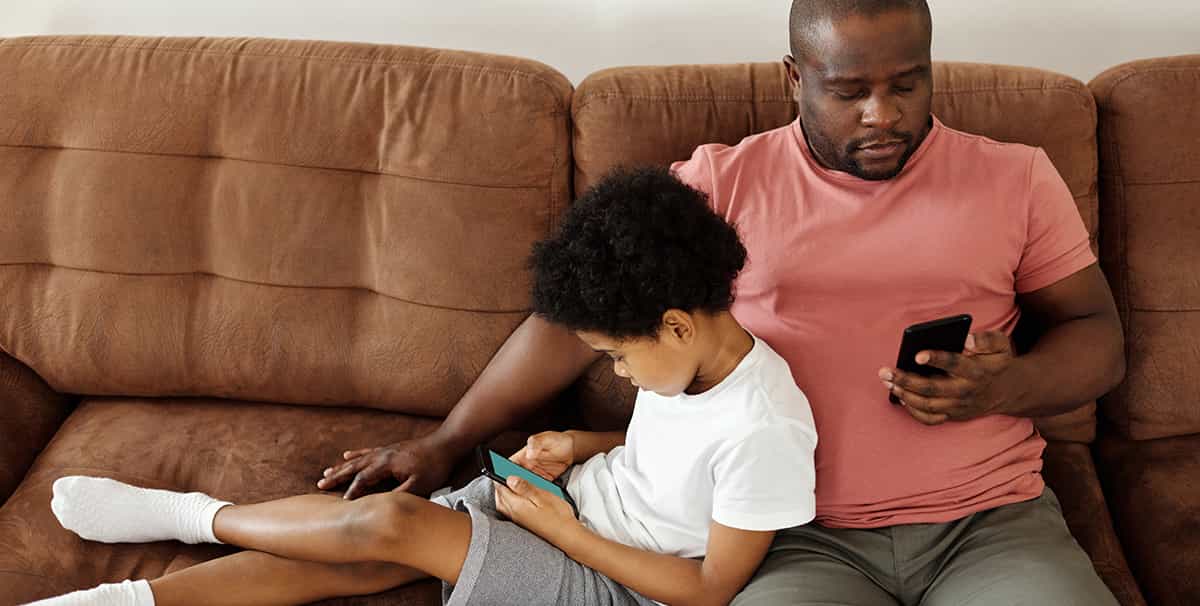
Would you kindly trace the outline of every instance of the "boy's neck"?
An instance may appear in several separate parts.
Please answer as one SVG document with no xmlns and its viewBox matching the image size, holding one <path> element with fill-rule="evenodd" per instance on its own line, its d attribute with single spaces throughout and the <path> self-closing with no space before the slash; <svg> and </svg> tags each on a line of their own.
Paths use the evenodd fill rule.
<svg viewBox="0 0 1200 606">
<path fill-rule="evenodd" d="M 698 368 L 696 375 L 691 384 L 684 392 L 689 395 L 696 395 L 704 392 L 719 384 L 733 372 L 744 357 L 753 349 L 754 339 L 733 317 L 729 312 L 720 312 L 703 319 L 705 326 L 703 332 L 706 336 L 704 346 L 708 351 Z"/>
</svg>

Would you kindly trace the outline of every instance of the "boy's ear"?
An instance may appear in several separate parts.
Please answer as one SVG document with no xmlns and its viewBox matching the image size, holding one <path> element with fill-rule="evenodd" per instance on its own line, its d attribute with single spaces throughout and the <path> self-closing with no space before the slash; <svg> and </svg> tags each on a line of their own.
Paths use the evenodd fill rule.
<svg viewBox="0 0 1200 606">
<path fill-rule="evenodd" d="M 694 318 L 688 313 L 678 309 L 670 309 L 663 313 L 662 322 L 662 330 L 664 335 L 668 335 L 672 338 L 684 344 L 689 344 L 695 339 L 695 327 Z"/>
</svg>

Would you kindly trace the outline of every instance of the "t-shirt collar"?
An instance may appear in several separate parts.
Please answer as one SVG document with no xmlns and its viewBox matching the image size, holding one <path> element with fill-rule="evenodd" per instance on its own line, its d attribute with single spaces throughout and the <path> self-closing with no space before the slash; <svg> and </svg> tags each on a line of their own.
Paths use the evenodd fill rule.
<svg viewBox="0 0 1200 606">
<path fill-rule="evenodd" d="M 725 391 L 740 380 L 756 362 L 758 358 L 762 356 L 763 344 L 758 337 L 750 333 L 753 343 L 751 350 L 744 356 L 730 373 L 722 381 L 700 394 L 690 395 L 682 392 L 674 397 L 677 402 L 689 406 L 701 406 L 715 401 Z"/>
<path fill-rule="evenodd" d="M 854 183 L 869 185 L 887 184 L 903 177 L 914 170 L 944 126 L 937 117 L 931 115 L 932 124 L 930 131 L 917 150 L 908 160 L 900 174 L 886 181 L 868 181 L 845 172 L 827 168 L 817 161 L 810 149 L 799 117 L 793 121 L 791 128 L 794 140 L 800 149 L 805 160 L 814 172 L 833 180 L 845 183 Z"/>
</svg>

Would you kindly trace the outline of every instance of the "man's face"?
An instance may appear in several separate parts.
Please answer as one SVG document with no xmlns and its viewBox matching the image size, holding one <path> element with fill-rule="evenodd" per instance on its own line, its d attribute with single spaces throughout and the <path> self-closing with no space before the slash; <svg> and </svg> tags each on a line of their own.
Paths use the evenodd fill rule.
<svg viewBox="0 0 1200 606">
<path fill-rule="evenodd" d="M 928 133 L 932 90 L 929 30 L 923 18 L 917 11 L 897 10 L 873 16 L 852 16 L 819 24 L 803 57 L 784 59 L 799 108 L 801 122 L 812 152 L 824 166 L 868 180 L 885 180 L 897 176 Z"/>
</svg>

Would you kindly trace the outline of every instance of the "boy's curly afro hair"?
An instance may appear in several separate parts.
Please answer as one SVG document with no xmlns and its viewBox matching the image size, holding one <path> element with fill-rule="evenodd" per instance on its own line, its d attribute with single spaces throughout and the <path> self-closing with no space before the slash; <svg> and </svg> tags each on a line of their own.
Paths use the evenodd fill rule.
<svg viewBox="0 0 1200 606">
<path fill-rule="evenodd" d="M 733 281 L 745 264 L 747 254 L 734 227 L 710 209 L 705 194 L 686 185 L 662 168 L 616 169 L 581 196 L 570 208 L 553 236 L 534 245 L 532 257 L 534 312 L 569 329 L 597 332 L 616 339 L 657 336 L 664 312 L 670 309 L 712 312 L 729 310 L 734 298 Z"/>
</svg>

